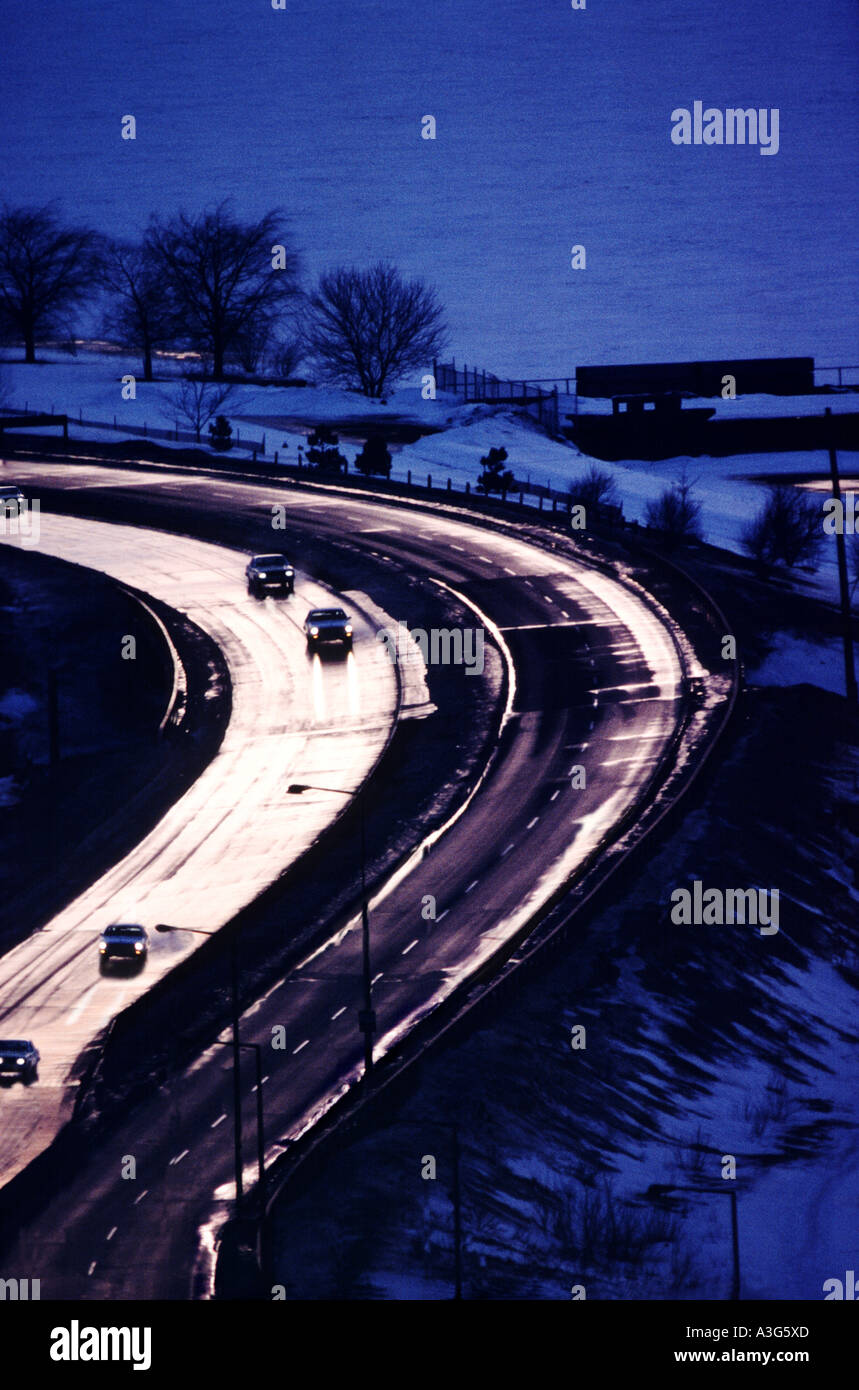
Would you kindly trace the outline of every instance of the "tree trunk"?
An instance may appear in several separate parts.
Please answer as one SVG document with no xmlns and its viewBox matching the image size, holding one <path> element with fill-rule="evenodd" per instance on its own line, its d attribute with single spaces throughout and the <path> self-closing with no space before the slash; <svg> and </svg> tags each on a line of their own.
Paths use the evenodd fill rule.
<svg viewBox="0 0 859 1390">
<path fill-rule="evenodd" d="M 151 344 L 147 342 L 144 346 L 144 356 L 143 360 L 144 370 L 143 378 L 145 382 L 152 382 L 153 378 L 152 355 L 152 349 Z"/>
<path fill-rule="evenodd" d="M 224 379 L 224 350 L 223 346 L 219 341 L 215 341 L 213 345 L 213 379 L 221 383 Z"/>
<path fill-rule="evenodd" d="M 25 362 L 29 364 L 34 364 L 36 359 L 35 356 L 35 344 L 33 330 L 27 330 L 24 335 L 25 345 Z"/>
</svg>

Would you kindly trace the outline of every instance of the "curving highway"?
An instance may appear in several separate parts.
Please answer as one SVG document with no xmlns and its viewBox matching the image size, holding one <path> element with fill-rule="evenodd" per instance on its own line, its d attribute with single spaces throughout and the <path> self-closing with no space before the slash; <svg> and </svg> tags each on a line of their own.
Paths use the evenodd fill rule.
<svg viewBox="0 0 859 1390">
<path fill-rule="evenodd" d="M 286 544 L 300 549 L 321 538 L 355 556 L 366 570 L 365 591 L 373 598 L 375 573 L 390 593 L 402 575 L 402 613 L 385 604 L 394 619 L 408 621 L 409 575 L 421 574 L 453 589 L 487 619 L 513 664 L 508 719 L 492 767 L 465 810 L 436 843 L 371 904 L 373 1001 L 379 1019 L 378 1050 L 384 1050 L 493 951 L 587 856 L 643 794 L 680 718 L 682 671 L 672 635 L 646 604 L 626 587 L 577 559 L 551 554 L 527 540 L 480 527 L 438 510 L 392 508 L 363 496 L 310 491 L 286 484 L 255 485 L 170 471 L 16 464 L 16 479 L 50 505 L 98 514 L 136 516 L 141 525 L 257 547 L 263 519 L 278 500 L 287 507 Z M 195 1250 L 206 1250 L 213 1221 L 224 1214 L 232 1192 L 229 1132 L 229 1070 L 226 1049 L 213 1047 L 163 1093 L 141 1106 L 84 1171 L 21 1234 L 18 1255 L 42 1282 L 43 1298 L 188 1298 Z M 264 1045 L 267 1155 L 271 1159 L 362 1073 L 362 1048 L 356 1020 L 360 1001 L 360 933 L 357 922 L 333 922 L 330 942 L 279 981 L 242 1017 L 242 1040 Z M 121 1179 L 121 1158 L 130 1153 L 138 1158 L 135 1182 Z M 247 1080 L 246 1134 L 253 1135 L 255 1097 Z M 428 898 L 435 899 L 434 921 L 421 911 Z M 271 1046 L 278 1028 L 284 1029 L 285 1048 Z M 171 920 L 165 888 L 163 919 Z"/>
</svg>

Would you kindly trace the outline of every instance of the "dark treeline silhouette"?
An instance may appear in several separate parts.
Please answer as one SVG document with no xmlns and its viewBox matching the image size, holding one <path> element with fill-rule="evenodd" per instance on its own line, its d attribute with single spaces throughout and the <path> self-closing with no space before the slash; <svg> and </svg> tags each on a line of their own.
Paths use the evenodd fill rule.
<svg viewBox="0 0 859 1390">
<path fill-rule="evenodd" d="M 291 378 L 303 360 L 322 378 L 377 397 L 408 372 L 428 366 L 445 344 L 446 333 L 435 292 L 418 279 L 406 280 L 394 267 L 379 263 L 365 271 L 342 267 L 323 274 L 311 290 L 301 288 L 299 256 L 286 233 L 287 214 L 278 207 L 251 221 L 240 219 L 228 199 L 194 216 L 181 212 L 163 220 L 154 214 L 138 241 L 111 239 L 90 228 L 65 224 L 56 205 L 4 209 L 0 215 L 0 334 L 4 343 L 23 346 L 25 362 L 35 363 L 37 345 L 73 336 L 75 321 L 84 307 L 99 309 L 104 336 L 116 345 L 141 356 L 144 381 L 152 381 L 155 354 L 164 350 L 194 352 L 203 366 L 196 372 L 222 383 L 229 370 Z"/>
</svg>

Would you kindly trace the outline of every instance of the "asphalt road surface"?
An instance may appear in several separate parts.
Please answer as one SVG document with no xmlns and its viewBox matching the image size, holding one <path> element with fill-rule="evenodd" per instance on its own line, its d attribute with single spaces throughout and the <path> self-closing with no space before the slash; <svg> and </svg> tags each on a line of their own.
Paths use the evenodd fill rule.
<svg viewBox="0 0 859 1390">
<path fill-rule="evenodd" d="M 396 509 L 352 495 L 321 494 L 284 485 L 256 486 L 179 474 L 16 464 L 14 477 L 34 496 L 40 483 L 77 490 L 76 504 L 85 514 L 91 489 L 102 496 L 109 485 L 122 491 L 134 516 L 134 492 L 159 504 L 146 510 L 147 523 L 221 538 L 228 498 L 230 534 L 246 527 L 251 549 L 273 501 L 285 501 L 291 536 L 324 536 L 382 566 L 431 575 L 468 598 L 500 632 L 516 669 L 510 716 L 495 766 L 463 815 L 406 877 L 371 906 L 373 1001 L 379 1020 L 379 1052 L 438 1001 L 568 876 L 642 792 L 676 725 L 682 674 L 671 636 L 647 606 L 625 588 L 580 562 L 435 512 Z M 232 1195 L 229 1052 L 214 1046 L 181 1077 L 131 1114 L 120 1132 L 24 1232 L 5 1263 L 19 1276 L 41 1277 L 43 1298 L 188 1298 L 195 1258 Z M 264 1044 L 267 1153 L 271 1159 L 362 1072 L 362 1048 L 356 1020 L 360 1001 L 360 930 L 343 922 L 329 945 L 277 983 L 242 1017 L 242 1040 Z M 253 1179 L 254 1095 L 247 1075 L 245 1116 L 247 1180 Z M 421 911 L 428 895 L 436 900 L 436 920 L 426 920 Z M 120 1176 L 126 1155 L 136 1158 L 135 1179 Z M 286 1047 L 273 1048 L 274 1029 L 284 1028 Z"/>
</svg>

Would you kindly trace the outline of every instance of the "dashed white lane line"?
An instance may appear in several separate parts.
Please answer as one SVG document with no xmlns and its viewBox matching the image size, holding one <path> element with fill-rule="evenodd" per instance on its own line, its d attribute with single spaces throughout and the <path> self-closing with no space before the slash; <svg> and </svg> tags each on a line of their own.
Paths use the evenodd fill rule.
<svg viewBox="0 0 859 1390">
<path fill-rule="evenodd" d="M 535 824 L 537 823 L 540 817 L 536 816 L 526 825 L 528 830 L 532 829 Z"/>
<path fill-rule="evenodd" d="M 550 798 L 552 802 L 557 798 L 559 794 L 559 790 L 555 790 L 557 791 L 553 792 Z"/>
<path fill-rule="evenodd" d="M 529 587 L 533 588 L 535 587 L 533 583 L 530 579 L 526 579 L 525 584 Z"/>
<path fill-rule="evenodd" d="M 334 1013 L 334 1014 L 330 1016 L 332 1021 L 336 1020 L 339 1017 L 346 1011 L 347 1006 L 343 1006 Z"/>
<path fill-rule="evenodd" d="M 547 603 L 554 606 L 555 601 L 548 595 L 544 593 L 542 596 Z"/>
<path fill-rule="evenodd" d="M 87 1273 L 89 1278 L 91 1277 L 97 1265 L 97 1261 L 93 1260 L 90 1264 Z"/>
<path fill-rule="evenodd" d="M 510 842 L 505 848 L 502 852 L 500 857 L 502 858 L 506 856 L 515 846 L 515 842 Z"/>
<path fill-rule="evenodd" d="M 148 1189 L 144 1189 L 138 1196 L 134 1201 L 133 1205 L 138 1205 L 148 1193 Z"/>
<path fill-rule="evenodd" d="M 178 1155 L 173 1158 L 169 1161 L 170 1166 L 174 1166 L 179 1164 L 189 1152 L 187 1148 Z"/>
<path fill-rule="evenodd" d="M 106 1240 L 109 1241 L 112 1239 L 118 1229 L 117 1226 L 113 1226 L 110 1231 L 107 1235 Z"/>
<path fill-rule="evenodd" d="M 294 1049 L 292 1055 L 296 1055 L 305 1047 L 309 1044 L 310 1039 L 306 1039 Z"/>
<path fill-rule="evenodd" d="M 513 576 L 516 576 L 516 571 L 510 567 L 504 566 L 505 572 Z"/>
<path fill-rule="evenodd" d="M 570 619 L 570 614 L 566 610 L 560 609 L 561 615 L 566 619 Z"/>
<path fill-rule="evenodd" d="M 99 986 L 95 983 L 85 993 L 71 1010 L 67 1016 L 66 1022 L 70 1024 L 76 1021 L 87 1006 L 92 995 Z"/>
<path fill-rule="evenodd" d="M 436 919 L 436 922 L 440 922 L 449 913 L 449 909 L 445 909 Z"/>
<path fill-rule="evenodd" d="M 214 1129 L 227 1118 L 226 1113 L 222 1113 L 210 1126 L 210 1128 Z"/>
<path fill-rule="evenodd" d="M 465 893 L 466 895 L 470 893 L 477 885 L 479 881 L 475 880 L 466 888 Z"/>
<path fill-rule="evenodd" d="M 402 955 L 408 954 L 418 943 L 418 939 L 416 938 L 402 951 Z"/>
<path fill-rule="evenodd" d="M 384 972 L 379 972 L 371 981 L 371 985 L 376 983 L 380 979 L 383 977 Z"/>
<path fill-rule="evenodd" d="M 450 548 L 460 552 L 464 553 L 465 548 L 454 543 L 450 543 Z"/>
<path fill-rule="evenodd" d="M 493 564 L 494 562 L 487 556 L 482 554 L 478 554 L 477 558 L 484 562 L 488 564 Z"/>
</svg>

